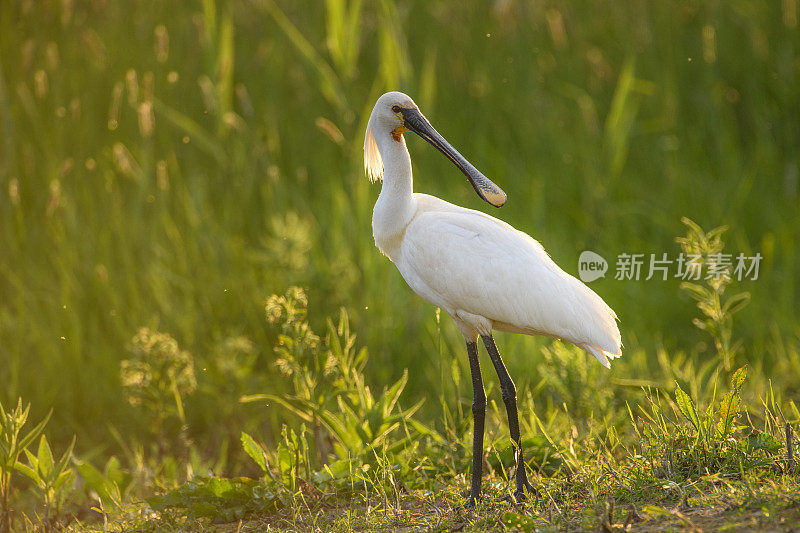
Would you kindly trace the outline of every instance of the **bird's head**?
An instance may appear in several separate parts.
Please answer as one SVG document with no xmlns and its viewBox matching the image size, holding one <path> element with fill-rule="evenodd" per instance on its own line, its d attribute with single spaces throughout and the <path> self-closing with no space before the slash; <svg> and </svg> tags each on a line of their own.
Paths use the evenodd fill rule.
<svg viewBox="0 0 800 533">
<path fill-rule="evenodd" d="M 383 163 L 376 138 L 380 138 L 382 142 L 402 142 L 402 134 L 406 132 L 414 132 L 439 150 L 458 168 L 464 173 L 480 197 L 495 207 L 503 206 L 507 198 L 504 192 L 470 163 L 437 132 L 410 97 L 400 92 L 389 92 L 384 94 L 377 100 L 370 117 L 366 132 L 364 151 L 365 169 L 372 182 L 383 178 Z"/>
</svg>

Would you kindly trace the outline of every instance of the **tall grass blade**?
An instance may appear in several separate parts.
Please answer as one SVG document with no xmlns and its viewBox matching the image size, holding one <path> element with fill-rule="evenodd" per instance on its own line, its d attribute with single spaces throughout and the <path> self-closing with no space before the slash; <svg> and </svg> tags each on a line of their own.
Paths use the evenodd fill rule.
<svg viewBox="0 0 800 533">
<path fill-rule="evenodd" d="M 290 40 L 296 49 L 317 72 L 320 80 L 320 89 L 325 98 L 340 111 L 344 111 L 349 108 L 342 85 L 337 75 L 327 62 L 323 59 L 302 33 L 289 19 L 273 0 L 260 0 L 256 2 L 267 11 Z"/>
</svg>

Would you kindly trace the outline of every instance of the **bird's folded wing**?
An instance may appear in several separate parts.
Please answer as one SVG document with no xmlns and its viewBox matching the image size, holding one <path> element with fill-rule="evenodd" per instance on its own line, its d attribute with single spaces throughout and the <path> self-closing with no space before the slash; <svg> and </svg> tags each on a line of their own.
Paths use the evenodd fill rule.
<svg viewBox="0 0 800 533">
<path fill-rule="evenodd" d="M 537 241 L 507 224 L 482 213 L 465 209 L 432 210 L 418 214 L 407 228 L 399 257 L 395 262 L 412 289 L 432 303 L 449 311 L 463 310 L 523 332 L 544 334 L 595 347 L 614 355 L 620 354 L 619 332 L 613 312 L 592 290 L 557 266 Z"/>
</svg>

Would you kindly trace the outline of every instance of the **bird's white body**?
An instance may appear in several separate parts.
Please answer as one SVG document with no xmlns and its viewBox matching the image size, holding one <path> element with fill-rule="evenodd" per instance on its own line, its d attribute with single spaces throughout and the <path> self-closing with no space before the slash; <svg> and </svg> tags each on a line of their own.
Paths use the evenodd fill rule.
<svg viewBox="0 0 800 533">
<path fill-rule="evenodd" d="M 365 147 L 366 165 L 371 176 L 383 179 L 382 189 L 373 212 L 373 234 L 377 247 L 392 260 L 410 287 L 421 297 L 444 310 L 452 317 L 467 341 L 475 341 L 479 335 L 490 335 L 493 329 L 506 332 L 544 335 L 567 340 L 589 352 L 608 368 L 609 360 L 621 356 L 621 339 L 614 312 L 595 292 L 556 265 L 537 241 L 506 223 L 484 213 L 454 205 L 429 195 L 414 193 L 410 157 L 399 126 L 388 116 L 382 116 L 381 101 L 389 96 L 393 102 L 406 95 L 400 93 L 388 93 L 378 100 L 370 120 Z"/>
</svg>

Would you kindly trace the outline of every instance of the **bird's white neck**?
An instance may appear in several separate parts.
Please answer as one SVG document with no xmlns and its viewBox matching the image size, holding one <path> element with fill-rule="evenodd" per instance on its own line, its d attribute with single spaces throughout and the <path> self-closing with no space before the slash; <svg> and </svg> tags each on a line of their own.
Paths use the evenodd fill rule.
<svg viewBox="0 0 800 533">
<path fill-rule="evenodd" d="M 381 192 L 375 206 L 373 213 L 373 234 L 376 245 L 383 253 L 392 258 L 397 247 L 401 241 L 406 227 L 415 214 L 416 207 L 413 195 L 413 181 L 410 156 L 403 137 L 399 135 L 399 140 L 395 140 L 391 132 L 383 134 L 378 134 L 375 138 L 383 163 L 383 179 Z"/>
</svg>

